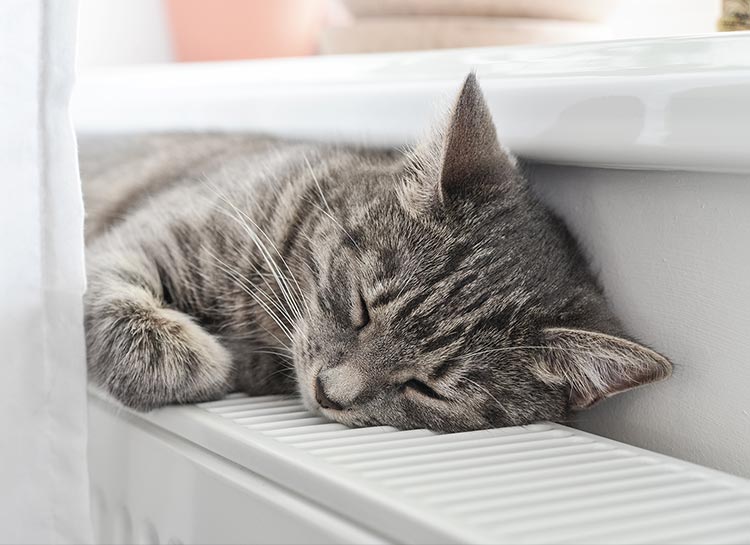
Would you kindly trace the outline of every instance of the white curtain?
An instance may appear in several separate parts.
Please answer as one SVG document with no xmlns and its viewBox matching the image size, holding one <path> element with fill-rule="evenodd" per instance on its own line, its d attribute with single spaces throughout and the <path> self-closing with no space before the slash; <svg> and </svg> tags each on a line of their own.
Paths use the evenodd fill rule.
<svg viewBox="0 0 750 545">
<path fill-rule="evenodd" d="M 0 543 L 91 543 L 86 455 L 86 408 L 85 363 L 81 299 L 85 282 L 83 260 L 83 215 L 74 139 L 67 108 L 74 76 L 76 1 L 65 0 L 0 0 L 0 365 L 3 371 L 0 377 Z"/>
</svg>

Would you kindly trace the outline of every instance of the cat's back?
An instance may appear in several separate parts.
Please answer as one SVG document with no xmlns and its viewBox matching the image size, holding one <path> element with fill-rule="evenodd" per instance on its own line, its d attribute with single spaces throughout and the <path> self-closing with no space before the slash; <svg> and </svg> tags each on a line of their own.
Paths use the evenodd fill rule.
<svg viewBox="0 0 750 545">
<path fill-rule="evenodd" d="M 84 135 L 79 137 L 79 160 L 86 214 L 86 239 L 91 240 L 156 196 L 169 190 L 188 190 L 191 184 L 228 163 L 240 160 L 251 166 L 253 162 L 262 162 L 263 157 L 283 146 L 280 142 L 267 137 L 227 134 L 180 134 Z"/>
<path fill-rule="evenodd" d="M 286 205 L 291 209 L 298 194 L 314 180 L 313 170 L 322 166 L 324 172 L 333 174 L 327 181 L 335 185 L 357 184 L 363 179 L 362 172 L 381 173 L 373 178 L 391 181 L 391 175 L 384 175 L 404 158 L 397 150 L 385 148 L 368 148 L 276 139 L 258 135 L 223 133 L 173 133 L 168 134 L 112 135 L 86 135 L 79 137 L 79 158 L 86 214 L 86 238 L 89 243 L 129 216 L 156 202 L 173 210 L 182 207 L 194 209 L 202 193 L 218 189 L 226 196 L 252 191 L 256 199 L 279 192 L 284 185 L 289 189 L 276 205 Z M 369 200 L 370 195 L 361 187 L 359 191 L 347 192 L 349 201 Z M 368 187 L 369 191 L 376 190 L 377 185 Z"/>
</svg>

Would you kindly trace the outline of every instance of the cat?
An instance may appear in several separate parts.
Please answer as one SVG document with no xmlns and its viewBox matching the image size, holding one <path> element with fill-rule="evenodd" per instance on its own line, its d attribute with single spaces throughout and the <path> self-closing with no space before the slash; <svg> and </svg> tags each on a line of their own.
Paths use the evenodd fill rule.
<svg viewBox="0 0 750 545">
<path fill-rule="evenodd" d="M 283 141 L 240 134 L 181 134 L 82 139 L 80 157 L 87 211 L 86 225 L 88 289 L 84 299 L 89 378 L 126 406 L 143 412 L 169 404 L 215 400 L 236 389 L 253 395 L 297 392 L 308 408 L 349 426 L 388 425 L 404 429 L 421 427 L 447 432 L 526 424 L 540 420 L 567 421 L 574 410 L 587 408 L 610 396 L 670 376 L 669 359 L 627 337 L 565 225 L 536 199 L 512 157 L 498 142 L 495 126 L 475 76 L 468 75 L 444 125 L 408 152 Z"/>
</svg>

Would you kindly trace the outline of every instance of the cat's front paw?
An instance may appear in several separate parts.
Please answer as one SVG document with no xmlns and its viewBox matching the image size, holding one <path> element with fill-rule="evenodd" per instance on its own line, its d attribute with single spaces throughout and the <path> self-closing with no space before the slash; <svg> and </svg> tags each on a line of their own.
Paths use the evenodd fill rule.
<svg viewBox="0 0 750 545">
<path fill-rule="evenodd" d="M 103 304 L 94 305 L 93 312 L 87 312 L 87 340 L 90 378 L 104 388 L 125 406 L 138 410 L 145 411 L 173 403 L 189 403 L 219 398 L 228 391 L 232 367 L 231 356 L 218 340 L 182 312 L 160 307 L 147 297 L 124 300 L 111 300 Z"/>
</svg>

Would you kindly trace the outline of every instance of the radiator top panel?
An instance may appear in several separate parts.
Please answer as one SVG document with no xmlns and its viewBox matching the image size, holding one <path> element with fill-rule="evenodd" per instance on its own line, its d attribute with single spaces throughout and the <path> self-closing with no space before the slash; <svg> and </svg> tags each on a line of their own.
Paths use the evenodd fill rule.
<svg viewBox="0 0 750 545">
<path fill-rule="evenodd" d="M 172 407 L 149 414 L 145 418 L 321 504 L 395 542 L 528 543 L 750 543 L 750 481 L 551 423 L 441 435 L 425 430 L 400 431 L 390 427 L 349 428 L 307 411 L 299 399 L 280 396 L 249 397 L 234 393 L 223 400 L 190 407 Z"/>
</svg>

